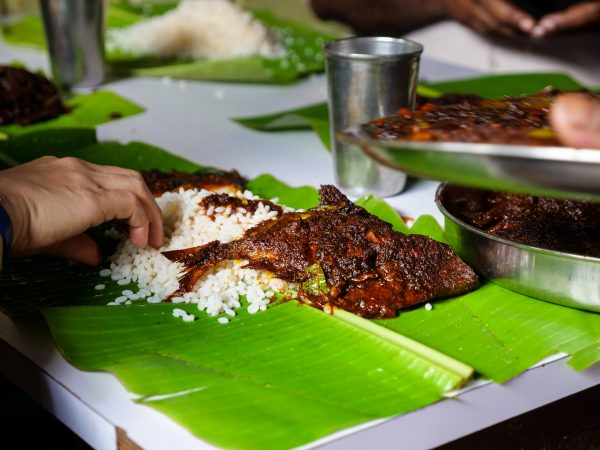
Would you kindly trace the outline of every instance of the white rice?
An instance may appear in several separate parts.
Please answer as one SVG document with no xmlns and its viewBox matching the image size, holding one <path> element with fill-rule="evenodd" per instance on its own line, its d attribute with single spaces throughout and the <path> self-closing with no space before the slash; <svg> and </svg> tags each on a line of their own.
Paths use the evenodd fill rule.
<svg viewBox="0 0 600 450">
<path fill-rule="evenodd" d="M 208 208 L 198 206 L 202 199 L 215 193 L 210 191 L 193 189 L 187 190 L 181 189 L 176 192 L 167 192 L 156 200 L 163 213 L 165 232 L 165 244 L 159 251 L 151 248 L 140 249 L 121 233 L 116 253 L 110 257 L 111 278 L 119 283 L 138 283 L 139 293 L 126 288 L 111 304 L 125 304 L 144 299 L 149 303 L 159 303 L 179 288 L 178 278 L 183 274 L 183 265 L 172 262 L 162 255 L 161 251 L 182 249 L 203 245 L 215 240 L 226 242 L 241 238 L 245 231 L 266 220 L 273 220 L 279 213 L 261 202 L 254 213 L 243 210 L 232 211 L 230 207 Z M 248 312 L 255 313 L 266 309 L 276 293 L 284 293 L 298 286 L 280 279 L 267 272 L 245 268 L 247 261 L 237 260 L 223 262 L 210 270 L 200 279 L 193 291 L 171 299 L 172 303 L 196 303 L 200 311 L 204 311 L 211 316 L 221 315 L 234 316 L 236 310 L 242 306 L 241 296 L 246 296 Z M 229 195 L 252 200 L 260 200 L 249 191 L 238 192 Z M 110 235 L 115 236 L 112 229 Z"/>
<path fill-rule="evenodd" d="M 110 51 L 119 50 L 136 55 L 149 55 L 166 57 L 221 59 L 252 55 L 261 55 L 267 57 L 275 57 L 283 55 L 283 48 L 281 44 L 266 27 L 237 5 L 229 0 L 182 0 L 176 8 L 162 15 L 145 20 L 126 28 L 109 30 L 107 37 L 107 46 Z"/>
</svg>

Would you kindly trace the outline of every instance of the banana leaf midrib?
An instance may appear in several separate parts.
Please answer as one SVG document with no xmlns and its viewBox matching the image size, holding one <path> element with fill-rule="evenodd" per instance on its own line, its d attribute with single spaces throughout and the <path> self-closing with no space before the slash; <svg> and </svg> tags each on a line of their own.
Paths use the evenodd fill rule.
<svg viewBox="0 0 600 450">
<path fill-rule="evenodd" d="M 382 329 L 377 332 L 373 332 L 363 326 L 356 325 L 356 320 L 368 322 L 355 315 L 354 319 L 342 318 L 345 314 L 354 316 L 353 314 L 337 310 L 332 315 L 324 314 L 331 320 L 341 320 L 345 326 L 352 328 L 371 339 L 379 342 L 378 346 L 383 345 L 397 348 L 412 358 L 426 363 L 443 373 L 447 372 L 448 380 L 444 386 L 443 391 L 456 388 L 465 384 L 473 373 L 473 369 L 459 362 L 440 354 L 437 360 L 432 359 L 428 356 L 422 356 L 418 351 L 422 344 L 414 343 L 414 347 L 406 346 L 406 337 L 402 345 L 381 333 L 392 333 L 389 329 L 373 324 L 371 325 Z M 199 365 L 186 359 L 179 358 L 172 353 L 165 353 L 158 351 L 150 351 L 140 350 L 136 343 L 122 345 L 121 351 L 126 353 L 129 348 L 140 352 L 141 356 L 146 355 L 156 356 L 185 364 L 192 367 L 228 378 L 249 381 L 258 386 L 262 386 L 260 381 L 247 375 L 243 377 L 237 376 L 233 373 L 214 367 L 209 364 Z M 79 337 L 89 336 L 93 338 L 98 338 L 98 332 L 94 330 L 85 330 L 78 333 Z M 162 330 L 161 335 L 166 340 L 179 334 L 178 330 L 174 329 L 171 332 Z M 108 352 L 103 341 L 98 339 L 95 346 L 99 352 Z M 132 332 L 147 330 L 144 326 L 128 328 Z M 146 305 L 134 305 L 130 306 L 119 306 L 123 308 L 140 308 L 149 307 Z M 69 355 L 63 353 L 64 357 L 76 366 L 76 361 L 72 361 Z M 187 344 L 181 343 L 181 350 L 185 350 Z M 255 353 L 260 353 L 265 349 L 257 349 Z M 274 345 L 272 350 L 276 351 L 278 346 Z M 445 359 L 446 365 L 438 361 Z M 177 347 L 170 350 L 177 353 Z M 299 304 L 296 300 L 289 302 Z M 46 309 L 42 309 L 43 314 Z M 250 351 L 249 356 L 253 355 Z"/>
</svg>

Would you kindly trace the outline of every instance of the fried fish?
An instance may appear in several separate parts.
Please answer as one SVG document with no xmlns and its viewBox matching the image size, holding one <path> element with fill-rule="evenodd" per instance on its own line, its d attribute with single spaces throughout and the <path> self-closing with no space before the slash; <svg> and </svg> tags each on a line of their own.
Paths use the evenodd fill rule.
<svg viewBox="0 0 600 450">
<path fill-rule="evenodd" d="M 420 235 L 406 235 L 394 231 L 390 225 L 350 201 L 334 186 L 326 185 L 320 188 L 320 205 L 304 212 L 288 212 L 248 230 L 242 238 L 228 243 L 214 241 L 200 247 L 164 252 L 165 256 L 172 261 L 182 262 L 186 270 L 179 282 L 179 289 L 172 296 L 179 296 L 194 289 L 195 285 L 209 269 L 226 260 L 247 260 L 249 268 L 268 271 L 282 279 L 300 284 L 299 299 L 316 307 L 338 307 L 366 317 L 395 317 L 398 309 L 434 299 L 465 293 L 477 287 L 478 279 L 473 270 L 458 257 L 449 246 Z"/>
</svg>

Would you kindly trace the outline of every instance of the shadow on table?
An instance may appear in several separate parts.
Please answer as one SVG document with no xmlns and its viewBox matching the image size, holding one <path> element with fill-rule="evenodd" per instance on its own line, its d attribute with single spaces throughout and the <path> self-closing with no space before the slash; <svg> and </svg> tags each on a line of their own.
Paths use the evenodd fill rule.
<svg viewBox="0 0 600 450">
<path fill-rule="evenodd" d="M 571 450 L 579 450 L 596 449 L 600 447 L 600 386 L 596 386 L 538 409 L 498 424 L 465 437 L 441 447 L 442 450 L 477 449 L 495 450 L 518 449 Z"/>
<path fill-rule="evenodd" d="M 25 448 L 53 450 L 85 450 L 92 449 L 87 444 L 12 383 L 4 377 L 0 377 L 0 420 L 2 432 L 2 448 L 9 449 Z"/>
</svg>

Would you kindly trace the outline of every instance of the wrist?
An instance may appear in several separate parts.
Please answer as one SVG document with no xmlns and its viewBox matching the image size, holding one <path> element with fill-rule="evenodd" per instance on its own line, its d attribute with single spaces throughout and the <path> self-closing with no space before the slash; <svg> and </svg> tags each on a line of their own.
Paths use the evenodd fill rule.
<svg viewBox="0 0 600 450">
<path fill-rule="evenodd" d="M 25 240 L 25 229 L 22 211 L 18 202 L 14 202 L 12 198 L 4 194 L 0 194 L 0 207 L 4 210 L 10 221 L 12 229 L 12 238 L 9 246 L 13 253 L 20 252 Z M 4 249 L 4 257 L 8 257 L 8 252 L 5 244 Z M 4 224 L 0 225 L 4 227 Z"/>
<path fill-rule="evenodd" d="M 11 217 L 9 213 L 4 206 L 4 201 L 0 197 L 0 236 L 2 240 L 2 252 L 3 258 L 8 256 L 14 240 L 13 225 Z"/>
</svg>

